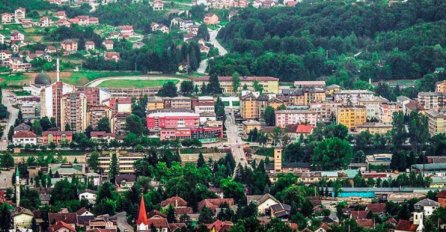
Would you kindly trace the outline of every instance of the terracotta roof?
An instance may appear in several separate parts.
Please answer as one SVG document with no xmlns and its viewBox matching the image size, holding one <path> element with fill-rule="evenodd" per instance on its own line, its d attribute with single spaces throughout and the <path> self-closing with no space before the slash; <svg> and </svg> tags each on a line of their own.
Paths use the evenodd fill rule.
<svg viewBox="0 0 446 232">
<path fill-rule="evenodd" d="M 159 213 L 155 213 L 155 215 L 151 216 L 148 220 L 148 225 L 150 229 L 153 225 L 156 228 L 168 228 L 169 226 L 169 224 L 167 220 L 163 214 Z M 148 214 L 150 215 L 153 211 Z"/>
<path fill-rule="evenodd" d="M 193 213 L 193 209 L 190 207 L 181 207 L 173 209 L 175 210 L 175 213 L 176 215 L 191 214 Z"/>
<path fill-rule="evenodd" d="M 62 221 L 69 224 L 76 224 L 77 220 L 77 216 L 76 213 L 48 213 L 48 217 L 50 225 L 51 224 L 53 224 L 57 222 Z"/>
<path fill-rule="evenodd" d="M 44 131 L 43 133 L 42 131 L 42 136 L 48 136 L 50 134 L 54 136 L 64 135 L 64 134 L 68 136 L 72 136 L 73 134 L 73 132 L 71 131 Z"/>
<path fill-rule="evenodd" d="M 410 231 L 416 231 L 417 227 L 417 226 L 412 223 L 411 221 L 405 220 L 399 220 L 399 221 L 395 229 L 395 230 Z"/>
<path fill-rule="evenodd" d="M 50 227 L 49 231 L 51 232 L 58 231 L 60 229 L 64 228 L 69 231 L 72 232 L 76 232 L 75 228 L 69 224 L 66 223 L 62 221 L 58 221 L 58 222 Z"/>
<path fill-rule="evenodd" d="M 354 219 L 366 219 L 367 217 L 368 212 L 364 210 L 359 210 L 361 211 L 351 211 L 351 217 Z"/>
<path fill-rule="evenodd" d="M 205 199 L 199 202 L 198 205 L 198 209 L 200 212 L 202 208 L 206 207 L 214 211 L 218 208 L 224 203 L 226 203 L 230 206 L 234 205 L 234 200 L 231 198 L 227 198 L 219 199 L 221 198 L 217 198 L 215 199 Z"/>
<path fill-rule="evenodd" d="M 374 224 L 372 219 L 358 219 L 360 220 L 356 220 L 356 224 L 357 223 L 359 227 L 370 228 L 374 227 Z"/>
<path fill-rule="evenodd" d="M 233 224 L 231 221 L 224 221 L 218 220 L 211 224 L 208 224 L 207 227 L 210 231 L 214 231 L 211 229 L 215 229 L 216 232 L 225 231 L 229 231 Z"/>
<path fill-rule="evenodd" d="M 385 203 L 370 203 L 372 204 L 367 204 L 367 210 L 371 211 L 373 213 L 384 213 L 386 211 L 386 207 Z"/>
<path fill-rule="evenodd" d="M 446 198 L 446 190 L 444 190 L 440 191 L 437 195 L 437 198 Z"/>
<path fill-rule="evenodd" d="M 313 133 L 312 132 L 314 128 L 315 127 L 311 125 L 299 124 L 296 129 L 296 133 L 300 133 L 307 134 Z"/>
<path fill-rule="evenodd" d="M 182 206 L 187 206 L 187 200 L 186 202 L 183 198 L 176 196 L 169 198 L 161 202 L 161 207 L 165 207 L 169 205 L 171 205 L 175 207 Z"/>
<path fill-rule="evenodd" d="M 17 131 L 13 136 L 13 138 L 35 138 L 37 137 L 36 134 L 31 131 Z"/>
<path fill-rule="evenodd" d="M 255 202 L 259 205 L 262 204 L 269 199 L 271 199 L 277 203 L 280 203 L 277 199 L 272 196 L 271 194 L 267 193 L 268 194 L 260 195 L 247 195 L 247 203 L 249 204 L 251 202 Z"/>
</svg>

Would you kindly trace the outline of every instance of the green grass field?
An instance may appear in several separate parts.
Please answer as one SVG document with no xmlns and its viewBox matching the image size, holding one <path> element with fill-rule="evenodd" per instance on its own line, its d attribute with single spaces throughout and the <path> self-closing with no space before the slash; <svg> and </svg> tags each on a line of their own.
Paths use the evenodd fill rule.
<svg viewBox="0 0 446 232">
<path fill-rule="evenodd" d="M 166 83 L 168 82 L 172 82 L 176 84 L 178 83 L 178 80 L 108 80 L 103 82 L 98 86 L 101 87 L 105 87 L 114 88 L 123 87 L 127 88 L 134 87 L 138 88 L 155 87 L 161 86 Z"/>
<path fill-rule="evenodd" d="M 30 77 L 22 73 L 16 73 L 12 74 L 0 74 L 1 81 L 0 82 L 2 84 L 9 85 L 7 86 L 23 85 L 29 83 L 30 79 Z"/>
<path fill-rule="evenodd" d="M 100 71 L 82 71 L 80 72 L 74 72 L 73 71 L 71 75 L 64 76 L 60 76 L 63 82 L 75 85 L 83 85 L 87 83 L 96 79 L 106 77 L 127 76 L 132 76 L 141 75 L 141 73 L 137 72 L 122 72 Z"/>
</svg>

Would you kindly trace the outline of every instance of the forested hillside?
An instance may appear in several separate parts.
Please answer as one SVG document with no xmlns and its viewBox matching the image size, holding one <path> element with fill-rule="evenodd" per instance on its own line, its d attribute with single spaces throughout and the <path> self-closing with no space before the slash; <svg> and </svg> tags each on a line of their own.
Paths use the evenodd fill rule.
<svg viewBox="0 0 446 232">
<path fill-rule="evenodd" d="M 239 15 L 233 18 L 227 26 L 220 31 L 218 38 L 233 52 L 224 57 L 216 59 L 211 63 L 211 73 L 230 75 L 235 71 L 243 75 L 269 75 L 278 76 L 282 81 L 311 80 L 326 77 L 330 83 L 338 83 L 348 87 L 353 87 L 361 80 L 418 79 L 446 65 L 446 1 L 438 0 L 410 0 L 405 3 L 395 3 L 390 6 L 386 3 L 358 3 L 342 1 L 325 1 L 317 3 L 299 3 L 296 8 L 248 9 L 240 11 Z"/>
</svg>

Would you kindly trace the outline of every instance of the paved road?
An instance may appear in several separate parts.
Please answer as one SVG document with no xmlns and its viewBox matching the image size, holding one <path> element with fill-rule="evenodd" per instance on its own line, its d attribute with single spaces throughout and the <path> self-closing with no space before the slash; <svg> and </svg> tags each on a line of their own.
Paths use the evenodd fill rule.
<svg viewBox="0 0 446 232">
<path fill-rule="evenodd" d="M 235 114 L 231 111 L 227 111 L 225 124 L 228 141 L 228 145 L 230 146 L 232 153 L 233 156 L 236 163 L 236 168 L 239 164 L 242 166 L 250 167 L 246 159 L 246 157 L 243 148 L 244 143 L 239 134 L 238 128 L 233 117 L 232 116 L 230 116 Z M 234 171 L 233 177 L 235 177 L 236 172 L 237 168 Z M 230 114 L 229 113 L 231 112 L 231 115 Z"/>
<path fill-rule="evenodd" d="M 216 38 L 218 33 L 220 29 L 216 30 L 212 30 L 208 29 L 209 31 L 210 38 L 209 41 L 214 47 L 218 49 L 219 53 L 219 56 L 224 56 L 226 53 L 227 55 L 227 50 L 220 44 Z M 199 73 L 205 74 L 208 65 L 208 61 L 211 59 L 213 59 L 213 57 L 209 58 L 208 58 L 201 61 L 197 71 Z"/>
<path fill-rule="evenodd" d="M 90 87 L 95 87 L 99 86 L 102 82 L 109 80 L 178 80 L 177 87 L 178 88 L 179 88 L 181 83 L 184 79 L 178 78 L 179 77 L 161 76 L 151 76 L 148 75 L 144 76 L 129 76 L 111 77 L 107 77 L 94 80 L 86 84 L 85 86 Z"/>
<path fill-rule="evenodd" d="M 3 133 L 2 140 L 7 139 L 7 135 L 10 127 L 13 126 L 14 126 L 15 120 L 17 119 L 19 110 L 18 109 L 13 107 L 11 103 L 9 95 L 9 91 L 2 89 L 2 104 L 6 106 L 9 113 L 9 116 L 8 121 Z"/>
</svg>

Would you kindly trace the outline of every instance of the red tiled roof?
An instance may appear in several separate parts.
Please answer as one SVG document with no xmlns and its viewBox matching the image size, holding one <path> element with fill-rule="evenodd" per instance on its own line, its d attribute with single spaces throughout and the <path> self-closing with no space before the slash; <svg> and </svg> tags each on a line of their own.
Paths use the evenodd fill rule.
<svg viewBox="0 0 446 232">
<path fill-rule="evenodd" d="M 140 225 L 142 223 L 145 225 L 149 224 L 148 223 L 147 215 L 145 207 L 144 198 L 145 197 L 141 197 L 141 201 L 140 201 L 138 217 L 137 221 L 137 225 Z"/>
<path fill-rule="evenodd" d="M 71 232 L 76 232 L 75 228 L 69 224 L 66 223 L 62 221 L 58 221 L 58 222 L 51 226 L 49 231 L 52 232 L 56 231 L 62 228 L 64 228 Z"/>
<path fill-rule="evenodd" d="M 440 191 L 437 195 L 437 198 L 446 198 L 446 190 L 444 190 Z"/>
<path fill-rule="evenodd" d="M 354 219 L 366 219 L 368 212 L 364 210 L 360 210 L 362 211 L 351 211 L 351 217 Z"/>
<path fill-rule="evenodd" d="M 187 206 L 187 203 L 183 198 L 176 196 L 169 198 L 161 202 L 161 207 L 165 207 L 169 205 L 171 205 L 175 207 L 182 206 Z"/>
<path fill-rule="evenodd" d="M 208 224 L 207 227 L 211 232 L 214 227 L 216 229 L 214 230 L 218 232 L 223 231 L 229 231 L 233 224 L 231 221 L 224 221 L 218 220 L 211 224 Z"/>
<path fill-rule="evenodd" d="M 386 209 L 386 205 L 383 203 L 370 203 L 372 204 L 367 204 L 367 209 L 373 213 L 384 213 Z"/>
<path fill-rule="evenodd" d="M 198 209 L 200 212 L 202 208 L 206 207 L 214 211 L 218 208 L 224 203 L 226 203 L 230 206 L 234 205 L 234 200 L 231 198 L 227 198 L 219 199 L 221 198 L 217 198 L 215 199 L 205 199 L 199 202 L 198 205 Z"/>
<path fill-rule="evenodd" d="M 43 133 L 42 131 L 42 136 L 48 136 L 50 134 L 54 135 L 52 136 L 56 136 L 63 135 L 64 134 L 68 136 L 72 136 L 73 134 L 73 132 L 71 131 L 44 131 Z"/>
<path fill-rule="evenodd" d="M 193 213 L 193 209 L 190 207 L 182 207 L 178 208 L 173 209 L 175 210 L 175 213 L 176 215 L 191 214 Z"/>
<path fill-rule="evenodd" d="M 296 133 L 301 133 L 308 134 L 312 133 L 312 132 L 314 128 L 315 127 L 311 125 L 299 124 L 296 129 Z"/>
<path fill-rule="evenodd" d="M 48 213 L 48 215 L 49 223 L 52 224 L 62 221 L 69 224 L 76 224 L 77 220 L 77 216 L 76 213 Z"/>
<path fill-rule="evenodd" d="M 395 230 L 410 231 L 416 231 L 417 227 L 417 226 L 412 223 L 411 221 L 405 220 L 399 220 L 399 221 L 395 229 Z"/>
<path fill-rule="evenodd" d="M 359 227 L 370 228 L 374 227 L 374 224 L 372 219 L 360 219 L 355 222 L 357 223 Z"/>
<path fill-rule="evenodd" d="M 37 137 L 36 134 L 31 131 L 17 131 L 13 136 L 13 138 L 35 138 Z"/>
<path fill-rule="evenodd" d="M 153 226 L 156 228 L 168 228 L 169 226 L 169 224 L 167 220 L 163 214 L 155 212 L 153 216 L 151 216 L 148 220 L 148 224 L 149 228 Z M 153 211 L 149 213 L 150 214 L 152 214 Z"/>
</svg>

